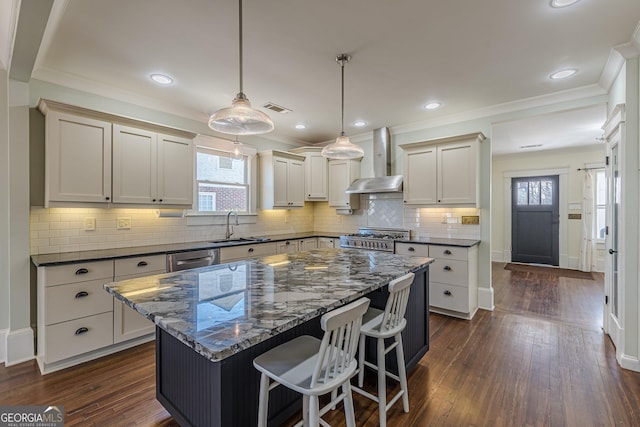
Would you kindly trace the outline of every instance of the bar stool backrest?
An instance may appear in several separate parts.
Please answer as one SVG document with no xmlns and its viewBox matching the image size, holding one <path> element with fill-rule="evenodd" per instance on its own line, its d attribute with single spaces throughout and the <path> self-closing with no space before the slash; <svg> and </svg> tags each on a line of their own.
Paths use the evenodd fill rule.
<svg viewBox="0 0 640 427">
<path fill-rule="evenodd" d="M 390 282 L 388 287 L 390 295 L 387 300 L 382 322 L 380 328 L 381 332 L 388 331 L 398 327 L 402 324 L 406 322 L 404 319 L 408 302 L 410 287 L 413 282 L 415 275 L 414 273 L 409 273 L 401 277 Z"/>
<path fill-rule="evenodd" d="M 316 365 L 312 374 L 311 387 L 339 379 L 342 383 L 347 378 L 341 379 L 341 376 L 348 374 L 347 370 L 355 360 L 363 314 L 367 311 L 370 302 L 369 298 L 362 298 L 345 306 L 325 314 L 321 317 L 321 327 L 325 332 L 322 340 Z"/>
</svg>

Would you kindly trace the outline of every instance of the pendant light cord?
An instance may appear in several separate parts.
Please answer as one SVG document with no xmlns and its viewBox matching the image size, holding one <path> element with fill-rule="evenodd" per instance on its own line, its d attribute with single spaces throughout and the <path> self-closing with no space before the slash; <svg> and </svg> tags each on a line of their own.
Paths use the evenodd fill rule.
<svg viewBox="0 0 640 427">
<path fill-rule="evenodd" d="M 345 135 L 344 128 L 344 67 L 347 62 L 352 58 L 345 53 L 338 55 L 336 60 L 341 66 L 341 131 L 340 135 L 343 136 Z"/>
<path fill-rule="evenodd" d="M 242 0 L 239 0 L 239 90 L 240 94 L 244 93 L 243 92 L 243 18 L 242 11 L 243 9 L 242 4 Z"/>
</svg>

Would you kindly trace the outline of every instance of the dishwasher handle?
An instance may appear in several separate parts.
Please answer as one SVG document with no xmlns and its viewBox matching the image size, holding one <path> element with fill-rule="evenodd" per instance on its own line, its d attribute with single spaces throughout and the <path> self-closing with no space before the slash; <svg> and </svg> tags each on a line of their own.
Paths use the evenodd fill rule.
<svg viewBox="0 0 640 427">
<path fill-rule="evenodd" d="M 175 264 L 178 266 L 186 266 L 196 264 L 201 264 L 202 262 L 206 262 L 210 263 L 214 259 L 210 256 L 205 257 L 195 258 L 194 258 L 182 260 L 178 260 Z"/>
<path fill-rule="evenodd" d="M 206 250 L 187 251 L 169 254 L 167 256 L 167 270 L 170 272 L 185 270 L 193 268 L 204 267 L 220 263 L 219 262 L 219 249 L 210 249 Z"/>
</svg>

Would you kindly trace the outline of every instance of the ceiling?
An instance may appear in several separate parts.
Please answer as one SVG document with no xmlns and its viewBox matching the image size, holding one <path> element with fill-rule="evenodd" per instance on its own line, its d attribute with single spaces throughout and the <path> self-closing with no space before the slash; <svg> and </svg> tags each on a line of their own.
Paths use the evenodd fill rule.
<svg viewBox="0 0 640 427">
<path fill-rule="evenodd" d="M 340 69 L 334 58 L 343 51 L 353 57 L 345 68 L 345 131 L 352 136 L 380 127 L 432 121 L 532 97 L 597 85 L 613 46 L 629 42 L 640 19 L 640 0 L 583 0 L 568 8 L 551 8 L 548 0 L 488 0 L 463 2 L 426 0 L 244 0 L 244 90 L 255 108 L 271 102 L 292 110 L 288 115 L 267 111 L 275 123 L 276 131 L 266 137 L 294 143 L 318 143 L 334 139 L 340 131 Z M 234 0 L 56 0 L 32 74 L 34 78 L 137 103 L 206 122 L 211 113 L 230 104 L 238 90 L 238 3 Z M 155 72 L 169 74 L 176 82 L 164 88 L 150 81 L 149 75 Z M 578 74 L 566 80 L 551 80 L 548 75 L 563 68 L 578 68 Z M 563 126 L 581 114 L 570 112 L 552 122 Z M 422 106 L 433 99 L 444 103 L 440 109 L 427 111 Z M 506 124 L 497 128 L 505 134 L 517 133 L 517 129 Z M 527 133 L 512 144 L 527 145 L 526 138 L 535 138 Z M 352 126 L 357 119 L 368 123 L 363 129 Z M 299 122 L 309 126 L 305 131 L 294 129 Z M 595 111 L 582 112 L 592 119 Z"/>
</svg>

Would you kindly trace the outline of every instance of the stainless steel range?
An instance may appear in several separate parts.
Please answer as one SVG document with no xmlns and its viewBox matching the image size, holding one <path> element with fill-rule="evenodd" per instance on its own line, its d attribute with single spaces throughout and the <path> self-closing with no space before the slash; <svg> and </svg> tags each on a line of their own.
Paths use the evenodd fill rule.
<svg viewBox="0 0 640 427">
<path fill-rule="evenodd" d="M 367 227 L 361 227 L 357 233 L 340 236 L 340 247 L 345 248 L 352 248 L 393 252 L 394 250 L 394 240 L 405 240 L 410 238 L 410 230 L 402 229 L 379 228 Z"/>
</svg>

